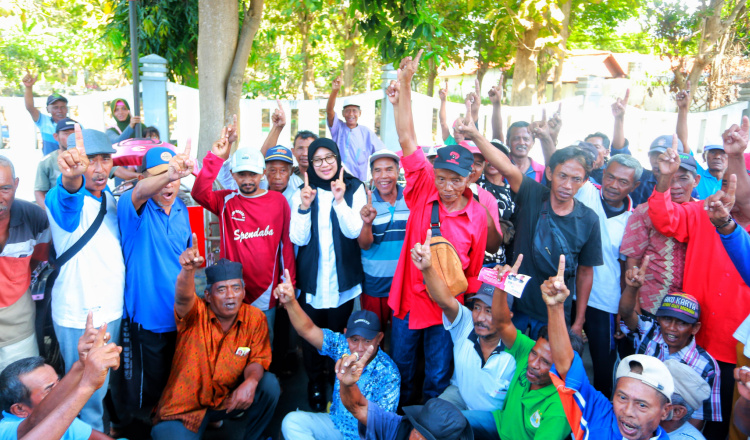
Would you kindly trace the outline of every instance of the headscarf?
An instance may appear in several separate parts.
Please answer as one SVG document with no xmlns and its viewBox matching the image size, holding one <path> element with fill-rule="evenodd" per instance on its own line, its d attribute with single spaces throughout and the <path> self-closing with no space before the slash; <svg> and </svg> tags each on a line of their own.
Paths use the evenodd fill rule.
<svg viewBox="0 0 750 440">
<path fill-rule="evenodd" d="M 121 121 L 117 119 L 114 115 L 115 110 L 117 103 L 122 102 L 126 108 L 130 111 L 130 107 L 128 102 L 124 99 L 119 98 L 114 100 L 110 103 L 110 107 L 112 112 L 112 115 L 119 129 L 120 134 L 129 126 L 131 117 L 130 112 L 125 121 Z"/>
<path fill-rule="evenodd" d="M 307 171 L 309 182 L 312 187 L 320 188 L 331 191 L 331 182 L 339 178 L 342 167 L 342 162 L 338 146 L 333 140 L 326 138 L 318 138 L 311 143 L 308 148 L 308 154 L 309 166 Z M 337 171 L 331 179 L 326 180 L 320 177 L 312 164 L 314 155 L 318 148 L 324 148 L 328 149 L 335 154 L 337 167 Z M 355 184 L 360 181 L 346 171 L 344 173 L 344 181 L 347 187 Z"/>
</svg>

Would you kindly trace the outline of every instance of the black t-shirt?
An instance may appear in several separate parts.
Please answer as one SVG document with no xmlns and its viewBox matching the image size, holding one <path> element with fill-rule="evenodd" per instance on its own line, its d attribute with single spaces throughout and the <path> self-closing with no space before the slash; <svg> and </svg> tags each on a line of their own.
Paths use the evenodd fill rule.
<svg viewBox="0 0 750 440">
<path fill-rule="evenodd" d="M 535 319 L 547 322 L 547 308 L 541 296 L 540 286 L 547 279 L 557 273 L 541 273 L 536 269 L 532 255 L 534 237 L 538 220 L 544 203 L 550 196 L 550 189 L 525 175 L 515 199 L 516 206 L 514 223 L 516 232 L 513 245 L 514 257 L 522 253 L 524 257 L 519 272 L 532 277 L 526 286 L 521 298 L 515 301 L 515 309 Z M 578 257 L 578 265 L 587 266 L 598 266 L 603 264 L 601 237 L 599 219 L 595 212 L 575 199 L 573 212 L 559 217 L 551 208 L 549 212 L 550 218 L 562 232 L 567 240 L 570 252 Z M 566 279 L 566 284 L 571 292 L 565 304 L 566 319 L 570 320 L 570 309 L 574 290 L 575 278 Z M 516 260 L 508 260 L 510 265 Z"/>
</svg>

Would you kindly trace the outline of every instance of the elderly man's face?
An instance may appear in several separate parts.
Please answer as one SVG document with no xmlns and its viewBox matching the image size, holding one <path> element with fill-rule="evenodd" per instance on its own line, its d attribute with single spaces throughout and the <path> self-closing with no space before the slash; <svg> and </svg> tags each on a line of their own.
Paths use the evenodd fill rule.
<svg viewBox="0 0 750 440">
<path fill-rule="evenodd" d="M 495 327 L 492 319 L 491 304 L 487 304 L 478 299 L 473 300 L 472 313 L 472 318 L 476 335 L 483 338 L 491 338 L 497 334 L 497 330 Z"/>
<path fill-rule="evenodd" d="M 553 364 L 553 360 L 549 342 L 540 336 L 537 340 L 535 345 L 530 352 L 528 358 L 528 364 L 526 377 L 530 384 L 536 389 L 541 388 L 551 383 L 551 379 L 549 375 L 550 368 Z"/>
<path fill-rule="evenodd" d="M 351 354 L 358 353 L 360 360 L 371 345 L 375 348 L 371 360 L 373 359 L 377 352 L 380 343 L 384 335 L 381 331 L 375 338 L 371 339 L 367 339 L 359 335 L 356 335 L 346 338 L 350 352 Z"/>
<path fill-rule="evenodd" d="M 438 169 L 434 169 L 435 179 L 435 185 L 438 190 L 440 198 L 443 203 L 453 203 L 459 200 L 468 185 L 469 181 L 469 177 L 463 177 L 457 173 L 449 170 L 437 168 Z"/>
<path fill-rule="evenodd" d="M 352 128 L 356 127 L 358 124 L 358 119 L 361 114 L 361 109 L 357 106 L 351 105 L 344 108 L 342 113 L 344 117 L 347 127 Z"/>
<path fill-rule="evenodd" d="M 668 416 L 671 406 L 659 392 L 637 379 L 629 377 L 621 377 L 617 382 L 613 400 L 613 407 L 620 432 L 625 440 L 646 440 L 652 438 L 660 422 Z"/>
<path fill-rule="evenodd" d="M 231 279 L 233 280 L 220 281 L 213 284 L 210 290 L 205 291 L 205 301 L 208 303 L 209 307 L 218 318 L 229 320 L 234 319 L 237 315 L 245 295 L 245 290 L 241 279 Z"/>
<path fill-rule="evenodd" d="M 690 201 L 692 192 L 697 186 L 700 180 L 701 176 L 692 173 L 680 167 L 677 172 L 672 176 L 670 184 L 670 190 L 671 198 L 674 203 L 685 203 Z"/>
<path fill-rule="evenodd" d="M 9 218 L 12 205 L 14 201 L 19 180 L 16 177 L 14 180 L 10 167 L 0 166 L 0 219 L 5 219 Z"/>
<path fill-rule="evenodd" d="M 30 394 L 28 402 L 16 402 L 11 408 L 11 413 L 24 418 L 29 416 L 34 408 L 38 406 L 40 403 L 59 382 L 59 377 L 53 368 L 49 365 L 45 365 L 18 377 L 25 388 L 29 390 Z"/>
<path fill-rule="evenodd" d="M 266 162 L 265 176 L 268 182 L 269 189 L 273 191 L 282 192 L 287 188 L 292 172 L 292 165 L 286 162 L 278 160 Z"/>
<path fill-rule="evenodd" d="M 609 163 L 603 174 L 602 185 L 602 196 L 605 201 L 616 207 L 638 186 L 639 182 L 635 180 L 635 169 L 627 167 L 615 161 Z"/>
<path fill-rule="evenodd" d="M 66 102 L 59 100 L 47 106 L 47 110 L 51 117 L 53 122 L 57 122 L 63 119 L 67 116 L 68 111 L 68 107 Z"/>
<path fill-rule="evenodd" d="M 381 196 L 387 196 L 392 194 L 396 189 L 397 181 L 398 179 L 399 167 L 397 162 L 391 158 L 383 157 L 374 161 L 371 168 L 373 185 L 377 188 Z"/>
<path fill-rule="evenodd" d="M 180 187 L 180 179 L 177 179 L 166 184 L 159 193 L 152 197 L 153 201 L 159 206 L 163 208 L 171 207 L 174 203 L 178 196 L 179 191 Z M 146 177 L 150 177 L 150 173 L 145 172 L 143 176 Z"/>
<path fill-rule="evenodd" d="M 718 172 L 723 172 L 727 169 L 728 163 L 728 156 L 723 150 L 719 149 L 715 149 L 704 152 L 704 157 L 706 161 L 707 165 L 709 171 Z"/>
<path fill-rule="evenodd" d="M 598 155 L 596 160 L 593 165 L 593 169 L 598 169 L 602 167 L 604 163 L 605 158 L 609 155 L 609 150 L 604 147 L 603 138 L 596 136 L 585 139 L 585 142 L 588 142 L 592 144 L 596 147 Z"/>
<path fill-rule="evenodd" d="M 514 158 L 519 159 L 527 157 L 530 149 L 534 144 L 534 138 L 529 129 L 529 127 L 513 127 L 510 131 L 509 138 L 511 154 Z"/>
<path fill-rule="evenodd" d="M 313 137 L 305 138 L 298 137 L 294 142 L 294 148 L 293 153 L 300 167 L 305 168 L 309 167 L 308 152 L 308 148 L 311 143 L 315 140 Z"/>
<path fill-rule="evenodd" d="M 107 185 L 110 173 L 113 166 L 113 161 L 110 154 L 99 154 L 95 155 L 88 155 L 89 165 L 84 174 L 86 182 L 86 189 L 90 192 L 95 195 L 99 194 Z"/>
</svg>

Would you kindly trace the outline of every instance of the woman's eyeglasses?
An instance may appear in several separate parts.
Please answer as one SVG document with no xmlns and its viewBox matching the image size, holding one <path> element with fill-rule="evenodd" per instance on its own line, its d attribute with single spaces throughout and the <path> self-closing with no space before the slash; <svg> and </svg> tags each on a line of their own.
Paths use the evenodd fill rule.
<svg viewBox="0 0 750 440">
<path fill-rule="evenodd" d="M 317 168 L 318 167 L 322 166 L 324 160 L 327 164 L 333 164 L 336 160 L 336 155 L 328 155 L 323 158 L 316 158 L 312 160 L 312 165 Z"/>
</svg>

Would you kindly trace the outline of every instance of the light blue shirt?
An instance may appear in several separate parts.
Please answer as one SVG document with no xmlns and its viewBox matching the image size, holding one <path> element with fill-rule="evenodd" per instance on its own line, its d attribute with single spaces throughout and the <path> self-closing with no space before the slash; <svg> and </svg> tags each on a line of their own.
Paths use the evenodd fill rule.
<svg viewBox="0 0 750 440">
<path fill-rule="evenodd" d="M 18 427 L 24 419 L 4 411 L 2 412 L 3 418 L 0 422 L 0 440 L 18 440 L 17 431 Z M 92 433 L 92 427 L 79 419 L 75 418 L 68 429 L 61 438 L 61 440 L 88 440 Z"/>
<path fill-rule="evenodd" d="M 717 179 L 706 169 L 704 169 L 696 160 L 697 168 L 697 172 L 701 177 L 696 189 L 698 199 L 704 200 L 721 189 L 722 180 Z"/>
<path fill-rule="evenodd" d="M 329 127 L 331 132 L 331 136 L 339 148 L 343 165 L 350 174 L 362 181 L 367 181 L 367 174 L 369 166 L 369 157 L 376 151 L 386 147 L 383 143 L 372 130 L 362 125 L 358 125 L 351 130 L 335 113 L 333 124 Z"/>
<path fill-rule="evenodd" d="M 40 113 L 39 120 L 34 121 L 42 136 L 43 148 L 43 155 L 46 155 L 54 151 L 59 149 L 59 143 L 55 140 L 53 135 L 56 131 L 56 123 L 52 121 L 51 116 Z"/>
</svg>

